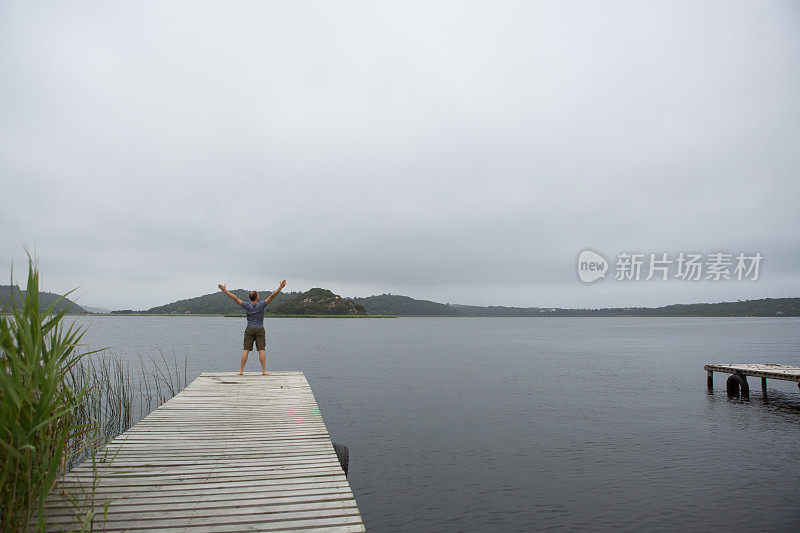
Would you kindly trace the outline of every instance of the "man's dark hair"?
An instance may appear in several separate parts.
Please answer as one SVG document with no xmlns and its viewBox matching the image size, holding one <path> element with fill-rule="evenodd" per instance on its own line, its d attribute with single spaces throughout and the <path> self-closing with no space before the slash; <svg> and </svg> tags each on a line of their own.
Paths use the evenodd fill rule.
<svg viewBox="0 0 800 533">
<path fill-rule="evenodd" d="M 253 290 L 254 291 L 250 291 L 249 296 L 250 300 L 254 302 L 255 302 L 258 297 L 258 295 L 257 291 Z"/>
</svg>

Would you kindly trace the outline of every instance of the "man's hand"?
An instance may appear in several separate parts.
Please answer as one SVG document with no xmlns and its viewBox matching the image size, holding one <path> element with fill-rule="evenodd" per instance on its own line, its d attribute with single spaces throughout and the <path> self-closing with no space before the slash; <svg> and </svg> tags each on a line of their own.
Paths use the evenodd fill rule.
<svg viewBox="0 0 800 533">
<path fill-rule="evenodd" d="M 266 303 L 265 305 L 270 303 L 280 291 L 284 288 L 286 284 L 286 280 L 282 280 L 279 285 L 279 287 L 268 296 L 265 301 Z"/>
<path fill-rule="evenodd" d="M 237 305 L 241 306 L 242 302 L 242 300 L 240 299 L 235 295 L 226 289 L 226 284 L 218 284 L 218 287 L 226 294 L 237 303 Z"/>
</svg>

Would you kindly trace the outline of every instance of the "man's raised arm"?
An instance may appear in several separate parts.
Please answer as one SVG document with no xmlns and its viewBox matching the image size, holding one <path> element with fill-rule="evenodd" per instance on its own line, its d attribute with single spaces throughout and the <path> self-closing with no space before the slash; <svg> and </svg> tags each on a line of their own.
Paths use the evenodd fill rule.
<svg viewBox="0 0 800 533">
<path fill-rule="evenodd" d="M 237 303 L 237 305 L 241 306 L 242 304 L 242 300 L 240 299 L 228 290 L 227 291 L 226 285 L 222 284 L 218 284 L 218 287 L 226 294 Z"/>
<path fill-rule="evenodd" d="M 265 305 L 268 305 L 278 293 L 280 293 L 283 288 L 284 288 L 286 284 L 286 280 L 282 280 L 277 290 L 274 291 L 267 297 L 265 301 Z"/>
</svg>

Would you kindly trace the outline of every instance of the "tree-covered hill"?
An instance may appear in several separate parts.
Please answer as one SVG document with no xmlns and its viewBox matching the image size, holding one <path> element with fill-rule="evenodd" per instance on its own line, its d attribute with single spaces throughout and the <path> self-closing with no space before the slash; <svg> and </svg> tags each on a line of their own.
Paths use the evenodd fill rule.
<svg viewBox="0 0 800 533">
<path fill-rule="evenodd" d="M 731 302 L 687 304 L 676 304 L 653 308 L 637 307 L 588 309 L 488 306 L 472 306 L 456 304 L 445 304 L 423 300 L 418 300 L 405 296 L 382 294 L 384 295 L 353 299 L 364 306 L 369 314 L 384 314 L 404 316 L 638 316 L 800 316 L 800 298 L 771 298 Z"/>
<path fill-rule="evenodd" d="M 732 302 L 687 304 L 676 304 L 653 308 L 638 307 L 589 309 L 488 306 L 473 306 L 441 303 L 415 299 L 405 296 L 386 294 L 352 299 L 341 297 L 326 289 L 315 288 L 303 293 L 279 293 L 267 309 L 266 314 L 305 315 L 365 315 L 424 316 L 450 316 L 454 317 L 477 316 L 669 316 L 800 316 L 800 298 L 771 298 Z M 163 314 L 244 314 L 243 310 L 234 304 L 222 291 L 182 300 L 150 309 L 142 313 Z M 231 291 L 243 300 L 248 301 L 248 291 L 241 289 Z M 269 291 L 259 291 L 260 300 L 270 295 Z M 4 290 L 8 291 L 9 287 L 0 287 L 0 301 Z M 85 312 L 80 307 L 73 312 Z M 50 295 L 54 300 L 59 295 Z"/>
<path fill-rule="evenodd" d="M 366 315 L 363 307 L 346 298 L 341 297 L 326 289 L 315 288 L 303 293 L 295 292 L 280 292 L 266 309 L 266 315 Z M 142 313 L 151 314 L 170 314 L 191 315 L 214 314 L 220 315 L 231 314 L 244 314 L 244 310 L 223 293 L 219 291 L 193 298 L 185 299 L 149 309 Z M 242 289 L 230 290 L 235 295 L 244 301 L 249 301 L 249 291 Z M 259 291 L 259 299 L 264 300 L 270 295 L 270 291 Z"/>
<path fill-rule="evenodd" d="M 657 308 L 658 314 L 673 316 L 800 316 L 800 298 L 767 298 L 763 299 L 729 302 L 694 304 L 676 304 Z"/>
<path fill-rule="evenodd" d="M 344 298 L 326 289 L 316 287 L 300 294 L 295 295 L 268 311 L 271 314 L 294 315 L 366 315 L 367 311 L 364 306 L 348 298 Z"/>
<path fill-rule="evenodd" d="M 454 306 L 425 300 L 418 300 L 405 296 L 386 294 L 352 299 L 357 303 L 362 305 L 370 315 L 422 316 L 465 316 L 465 314 Z"/>
<path fill-rule="evenodd" d="M 216 292 L 192 298 L 181 300 L 149 309 L 142 313 L 155 314 L 240 314 L 245 315 L 244 310 L 229 297 L 221 291 Z M 287 293 L 281 292 L 273 300 L 267 310 L 273 308 L 296 293 Z M 235 289 L 230 291 L 244 301 L 249 301 L 249 291 L 244 289 Z M 259 291 L 259 299 L 264 300 L 272 293 L 267 290 Z"/>
<path fill-rule="evenodd" d="M 624 316 L 699 317 L 760 316 L 765 317 L 800 316 L 800 298 L 766 298 L 755 300 L 748 300 L 732 302 L 681 304 L 675 304 L 654 308 L 640 308 L 636 307 L 626 308 L 580 309 L 542 309 L 541 316 Z"/>
<path fill-rule="evenodd" d="M 491 316 L 495 317 L 510 316 L 541 316 L 541 309 L 536 307 L 521 308 L 519 307 L 493 306 L 473 306 L 457 304 L 451 305 L 467 316 Z"/>
<path fill-rule="evenodd" d="M 653 308 L 638 307 L 589 309 L 489 306 L 475 306 L 455 304 L 446 304 L 423 300 L 418 300 L 405 296 L 384 294 L 382 295 L 353 299 L 365 307 L 369 314 L 380 314 L 404 316 L 583 316 L 800 316 L 800 298 L 771 298 L 732 302 L 688 304 L 676 304 Z"/>
<path fill-rule="evenodd" d="M 364 306 L 350 299 L 341 297 L 326 289 L 318 288 L 313 288 L 305 292 L 293 296 L 268 311 L 269 314 L 301 315 L 367 315 Z"/>
<path fill-rule="evenodd" d="M 447 304 L 424 300 L 419 300 L 405 296 L 387 294 L 353 299 L 364 306 L 369 314 L 385 314 L 401 316 L 542 316 L 539 308 L 526 308 L 499 306 L 476 306 L 456 304 Z"/>
<path fill-rule="evenodd" d="M 13 298 L 13 303 L 19 307 L 26 291 L 22 290 L 17 286 L 5 285 L 0 285 L 0 309 L 11 305 Z M 65 307 L 70 306 L 67 314 L 82 314 L 87 313 L 87 311 L 69 299 L 64 298 L 56 304 L 55 310 L 59 311 Z M 39 293 L 41 309 L 45 309 L 58 300 L 63 297 L 57 294 L 41 291 Z"/>
</svg>

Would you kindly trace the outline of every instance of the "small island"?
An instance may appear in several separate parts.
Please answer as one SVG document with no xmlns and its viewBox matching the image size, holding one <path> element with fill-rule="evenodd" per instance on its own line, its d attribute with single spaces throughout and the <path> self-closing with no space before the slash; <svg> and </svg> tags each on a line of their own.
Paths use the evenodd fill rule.
<svg viewBox="0 0 800 533">
<path fill-rule="evenodd" d="M 282 292 L 276 295 L 271 305 L 266 308 L 265 317 L 301 317 L 308 318 L 331 317 L 390 317 L 394 315 L 368 313 L 364 306 L 353 299 L 340 296 L 327 289 L 316 287 L 304 292 Z M 142 311 L 126 310 L 112 312 L 113 315 L 221 315 L 228 317 L 239 317 L 245 315 L 244 309 L 236 307 L 221 291 L 175 302 Z M 247 301 L 249 291 L 242 289 L 235 289 L 230 291 L 242 300 Z M 261 299 L 268 297 L 272 292 L 258 290 Z"/>
<path fill-rule="evenodd" d="M 305 292 L 290 297 L 271 309 L 267 308 L 267 314 L 294 315 L 314 315 L 337 316 L 366 316 L 367 312 L 364 306 L 350 299 L 341 297 L 326 289 L 320 288 L 313 288 Z"/>
</svg>

